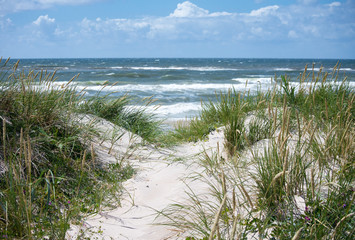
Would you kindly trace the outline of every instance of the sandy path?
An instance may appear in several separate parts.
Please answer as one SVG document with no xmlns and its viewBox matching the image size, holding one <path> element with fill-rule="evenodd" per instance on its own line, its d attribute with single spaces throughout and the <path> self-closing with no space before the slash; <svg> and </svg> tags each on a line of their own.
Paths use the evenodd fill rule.
<svg viewBox="0 0 355 240">
<path fill-rule="evenodd" d="M 115 143 L 110 154 L 107 153 L 113 142 L 108 140 L 100 141 L 97 139 L 93 142 L 96 154 L 99 159 L 104 162 L 114 162 L 121 159 L 125 156 L 136 171 L 137 172 L 133 178 L 126 181 L 123 185 L 126 191 L 122 198 L 121 207 L 110 211 L 103 211 L 98 214 L 88 218 L 83 222 L 81 226 L 73 226 L 67 235 L 67 239 L 76 239 L 80 231 L 84 232 L 84 236 L 93 239 L 149 239 L 153 240 L 168 239 L 179 239 L 179 233 L 175 230 L 168 226 L 160 225 L 154 225 L 157 211 L 164 209 L 170 204 L 176 202 L 183 202 L 186 197 L 187 185 L 197 193 L 202 193 L 208 191 L 207 187 L 204 183 L 187 179 L 188 176 L 196 172 L 200 173 L 204 170 L 195 163 L 200 153 L 216 148 L 219 141 L 219 147 L 223 145 L 223 131 L 215 131 L 209 135 L 209 140 L 192 144 L 184 144 L 171 149 L 156 149 L 150 146 L 141 146 L 135 147 L 132 151 L 131 146 L 141 142 L 141 139 L 127 132 Z M 101 131 L 101 135 L 105 135 L 107 139 L 113 139 L 110 136 L 114 131 L 115 126 L 102 120 L 95 122 L 95 126 Z M 178 159 L 182 161 L 175 161 Z"/>
</svg>

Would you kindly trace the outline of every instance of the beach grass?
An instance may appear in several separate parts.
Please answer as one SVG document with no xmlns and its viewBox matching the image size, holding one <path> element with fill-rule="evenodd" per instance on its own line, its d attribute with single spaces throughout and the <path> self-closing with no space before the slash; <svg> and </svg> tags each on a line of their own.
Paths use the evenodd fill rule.
<svg viewBox="0 0 355 240">
<path fill-rule="evenodd" d="M 354 105 L 355 97 L 354 90 L 349 86 L 347 78 L 339 79 L 339 64 L 330 74 L 307 69 L 300 74 L 298 79 L 293 81 L 286 76 L 281 76 L 280 81 L 275 77 L 275 86 L 267 92 L 260 92 L 253 96 L 232 90 L 217 95 L 217 101 L 205 103 L 199 117 L 192 120 L 190 125 L 186 124 L 178 128 L 175 133 L 180 139 L 197 141 L 206 137 L 211 126 L 225 126 L 225 139 L 224 146 L 229 155 L 225 160 L 218 152 L 211 156 L 206 154 L 199 163 L 206 169 L 198 178 L 210 186 L 210 193 L 205 196 L 196 195 L 193 191 L 188 193 L 189 202 L 175 204 L 158 213 L 166 218 L 165 224 L 173 226 L 184 232 L 188 232 L 186 239 L 351 239 L 354 234 L 355 212 L 354 170 L 355 148 Z"/>
<path fill-rule="evenodd" d="M 85 100 L 85 104 L 80 104 L 79 111 L 86 114 L 92 114 L 99 117 L 103 118 L 109 121 L 118 126 L 120 126 L 131 132 L 140 136 L 145 140 L 149 142 L 155 142 L 158 137 L 163 133 L 160 127 L 161 121 L 156 118 L 153 112 L 148 112 L 145 108 L 154 102 L 153 98 L 144 99 L 141 107 L 135 108 L 131 107 L 132 98 L 127 95 L 117 98 L 110 98 L 110 95 L 108 94 L 100 96 L 100 92 L 95 96 Z"/>
<path fill-rule="evenodd" d="M 121 114 L 128 102 L 124 97 L 114 101 L 104 101 L 100 98 L 95 100 L 85 97 L 83 93 L 78 91 L 69 84 L 78 77 L 73 77 L 67 84 L 56 85 L 56 72 L 38 71 L 22 72 L 18 70 L 19 61 L 12 67 L 7 66 L 8 61 L 2 61 L 0 72 L 0 118 L 1 122 L 0 157 L 0 239 L 64 239 L 67 231 L 72 223 L 80 224 L 85 215 L 99 211 L 104 207 L 116 207 L 120 204 L 121 184 L 124 180 L 131 177 L 134 171 L 130 165 L 119 161 L 115 163 L 103 165 L 95 159 L 95 151 L 89 144 L 92 130 L 73 123 L 80 113 L 92 113 L 115 123 L 128 130 L 132 130 L 148 139 L 153 133 L 144 132 L 145 128 L 138 125 L 149 126 L 152 131 L 152 125 L 157 126 L 146 113 L 139 110 L 125 111 L 118 123 L 116 114 Z"/>
</svg>

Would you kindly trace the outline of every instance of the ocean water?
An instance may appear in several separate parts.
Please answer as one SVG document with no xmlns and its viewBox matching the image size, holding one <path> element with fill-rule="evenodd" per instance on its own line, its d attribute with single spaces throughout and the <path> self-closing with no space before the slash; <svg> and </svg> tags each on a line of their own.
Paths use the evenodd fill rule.
<svg viewBox="0 0 355 240">
<path fill-rule="evenodd" d="M 79 91 L 85 89 L 86 96 L 93 96 L 97 94 L 108 94 L 112 97 L 117 97 L 128 94 L 134 98 L 133 105 L 143 105 L 143 99 L 152 96 L 156 100 L 150 109 L 160 106 L 155 111 L 156 116 L 163 119 L 172 120 L 182 119 L 196 116 L 201 108 L 201 101 L 215 100 L 215 93 L 224 92 L 232 87 L 239 91 L 248 90 L 252 94 L 259 90 L 267 90 L 274 84 L 273 77 L 284 75 L 290 76 L 292 81 L 297 81 L 297 78 L 307 65 L 310 70 L 313 64 L 316 71 L 322 67 L 323 72 L 331 72 L 338 60 L 317 59 L 207 59 L 161 59 L 157 58 L 145 59 L 105 59 L 20 59 L 19 71 L 39 70 L 43 69 L 52 72 L 57 70 L 57 79 L 56 84 L 60 85 L 67 82 L 75 75 L 79 73 L 79 78 L 72 83 Z M 350 81 L 350 85 L 355 87 L 355 60 L 339 60 L 341 64 L 339 80 L 346 75 Z M 112 84 L 117 83 L 112 87 L 102 87 L 107 81 Z M 13 58 L 12 62 L 17 61 Z"/>
</svg>

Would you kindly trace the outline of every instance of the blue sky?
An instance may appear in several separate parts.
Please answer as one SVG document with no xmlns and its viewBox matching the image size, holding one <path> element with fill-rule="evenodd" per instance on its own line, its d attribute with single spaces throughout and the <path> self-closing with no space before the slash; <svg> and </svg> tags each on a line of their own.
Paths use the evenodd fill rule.
<svg viewBox="0 0 355 240">
<path fill-rule="evenodd" d="M 267 58 L 332 58 L 341 59 L 346 58 L 355 59 L 355 0 L 228 0 L 192 0 L 188 1 L 164 0 L 0 0 L 0 56 L 17 58 L 114 57 L 238 57 Z"/>
</svg>

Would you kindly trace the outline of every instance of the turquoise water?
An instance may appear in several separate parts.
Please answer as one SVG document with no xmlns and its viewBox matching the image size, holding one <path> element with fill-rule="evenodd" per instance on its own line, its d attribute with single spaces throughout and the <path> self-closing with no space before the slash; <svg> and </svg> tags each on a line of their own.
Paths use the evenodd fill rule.
<svg viewBox="0 0 355 240">
<path fill-rule="evenodd" d="M 239 91 L 249 90 L 252 94 L 258 89 L 265 90 L 271 87 L 275 75 L 279 77 L 285 74 L 295 81 L 307 64 L 310 69 L 314 63 L 315 71 L 322 67 L 324 71 L 331 72 L 338 60 L 316 59 L 201 59 L 165 59 L 153 58 L 151 59 L 21 59 L 20 64 L 20 70 L 28 71 L 29 69 L 53 71 L 57 69 L 57 84 L 67 83 L 74 75 L 80 73 L 79 78 L 73 83 L 79 91 L 85 88 L 87 96 L 96 95 L 100 90 L 102 95 L 110 93 L 114 97 L 129 94 L 136 99 L 134 104 L 140 104 L 143 98 L 153 96 L 160 107 L 155 112 L 159 118 L 165 118 L 173 120 L 196 116 L 200 108 L 201 101 L 213 99 L 216 92 L 225 91 L 232 87 Z M 340 71 L 342 80 L 344 73 L 354 87 L 355 79 L 355 60 L 340 60 L 341 66 Z M 102 89 L 103 84 L 107 81 L 112 83 L 118 82 L 115 86 Z"/>
</svg>

